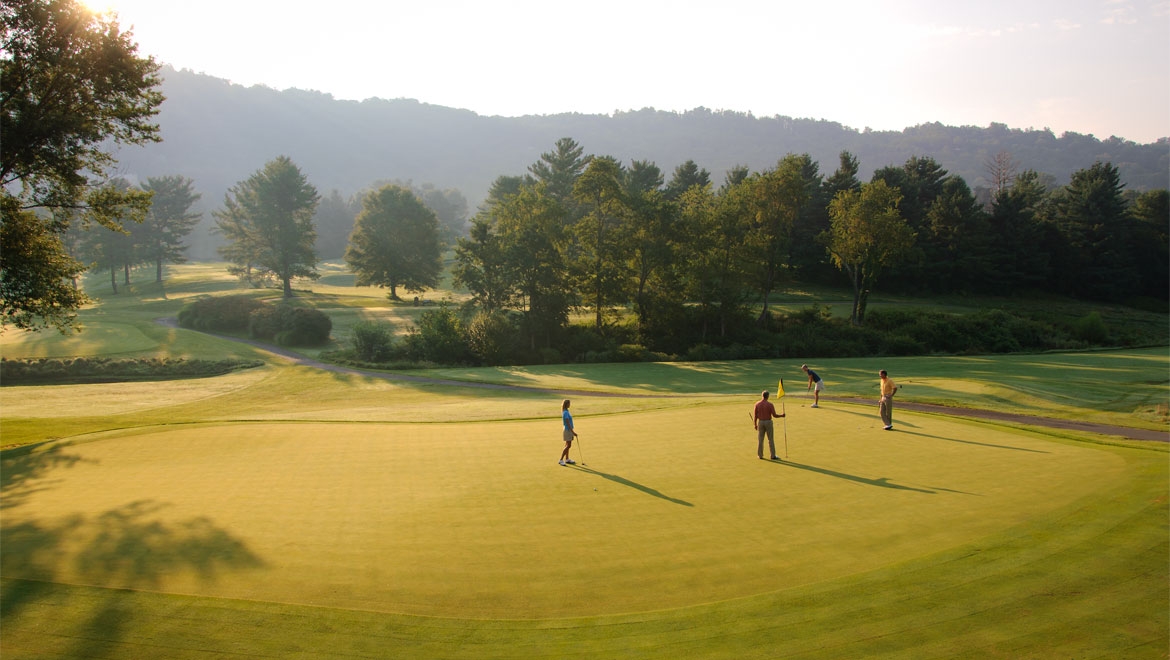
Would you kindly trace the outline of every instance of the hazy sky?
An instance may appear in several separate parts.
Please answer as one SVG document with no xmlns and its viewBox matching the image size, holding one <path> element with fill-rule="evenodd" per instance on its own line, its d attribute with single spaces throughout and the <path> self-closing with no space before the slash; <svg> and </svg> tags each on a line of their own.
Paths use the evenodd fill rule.
<svg viewBox="0 0 1170 660">
<path fill-rule="evenodd" d="M 122 26 L 132 26 L 141 51 L 165 63 L 249 85 L 320 90 L 341 99 L 406 98 L 493 115 L 553 114 L 561 112 L 604 113 L 653 107 L 661 110 L 718 109 L 832 120 L 856 128 L 899 129 L 928 121 L 983 126 L 995 120 L 1016 128 L 1047 128 L 1148 142 L 1170 135 L 1170 0 L 898 0 L 894 1 L 602 0 L 569 3 L 556 0 L 481 1 L 421 0 L 410 2 L 219 0 L 90 0 L 85 4 L 118 12 Z"/>
</svg>

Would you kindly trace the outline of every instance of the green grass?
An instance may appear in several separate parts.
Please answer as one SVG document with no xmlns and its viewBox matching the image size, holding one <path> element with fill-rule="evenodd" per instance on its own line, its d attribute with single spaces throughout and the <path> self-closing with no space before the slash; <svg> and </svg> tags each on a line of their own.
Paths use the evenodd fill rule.
<svg viewBox="0 0 1170 660">
<path fill-rule="evenodd" d="M 790 464 L 756 461 L 745 402 L 579 420 L 588 468 L 562 468 L 552 463 L 559 445 L 555 420 L 437 425 L 300 424 L 163 427 L 40 448 L 5 460 L 2 564 L 6 655 L 123 656 L 148 647 L 167 657 L 206 657 L 219 653 L 465 657 L 563 656 L 727 657 L 794 655 L 818 657 L 977 655 L 1060 657 L 1127 652 L 1143 658 L 1165 653 L 1167 605 L 1167 464 L 1165 451 L 1085 444 L 927 415 L 903 415 L 904 433 L 884 434 L 866 411 L 849 408 L 798 411 L 788 421 Z"/>
<path fill-rule="evenodd" d="M 559 395 L 387 381 L 299 367 L 246 345 L 155 324 L 193 296 L 234 290 L 235 283 L 206 266 L 185 266 L 162 288 L 149 284 L 83 312 L 87 332 L 72 337 L 4 334 L 3 354 L 265 357 L 266 367 L 218 377 L 184 381 L 0 388 L 2 444 L 26 446 L 0 454 L 0 623 L 4 658 L 45 657 L 763 657 L 1166 657 L 1170 616 L 1170 462 L 1163 444 L 1117 442 L 1091 434 L 1041 432 L 896 410 L 897 433 L 881 432 L 872 406 L 800 407 L 804 377 L 790 361 L 590 365 L 432 371 L 441 377 L 628 393 L 669 393 L 669 398 L 572 397 L 587 469 L 559 468 Z M 898 397 L 1166 429 L 1164 417 L 1134 411 L 1167 403 L 1166 349 L 1071 354 L 818 361 L 832 395 L 874 396 L 878 367 L 908 386 Z M 758 461 L 748 413 L 757 392 L 785 380 L 789 463 Z M 413 312 L 385 303 L 383 292 L 346 289 L 344 272 L 331 272 L 306 299 L 346 318 Z"/>
</svg>

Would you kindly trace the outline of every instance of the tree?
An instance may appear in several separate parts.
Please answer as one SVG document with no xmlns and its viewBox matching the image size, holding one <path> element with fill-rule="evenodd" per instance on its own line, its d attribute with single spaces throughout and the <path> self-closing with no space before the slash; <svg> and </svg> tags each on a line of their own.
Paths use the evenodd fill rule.
<svg viewBox="0 0 1170 660">
<path fill-rule="evenodd" d="M 991 183 L 991 190 L 993 197 L 1009 187 L 1017 174 L 1018 164 L 1008 150 L 1000 150 L 994 157 L 988 158 L 984 165 L 985 170 Z"/>
<path fill-rule="evenodd" d="M 292 298 L 291 280 L 296 277 L 315 279 L 320 276 L 316 270 L 317 258 L 314 248 L 316 236 L 312 221 L 319 199 L 316 189 L 309 184 L 297 166 L 287 156 L 278 156 L 247 179 L 234 185 L 225 195 L 224 209 L 215 213 L 218 230 L 230 241 L 220 252 L 235 263 L 235 272 L 259 271 L 260 277 L 270 276 L 281 282 L 284 298 Z"/>
<path fill-rule="evenodd" d="M 72 325 L 73 316 L 62 312 L 77 309 L 89 299 L 68 283 L 84 271 L 86 266 L 69 255 L 61 240 L 61 233 L 46 230 L 45 222 L 33 213 L 19 208 L 19 202 L 13 196 L 1 195 L 0 200 L 4 220 L 0 227 L 0 241 L 4 276 L 0 278 L 0 298 L 3 302 L 3 323 L 27 330 L 53 326 L 63 333 Z"/>
<path fill-rule="evenodd" d="M 387 185 L 367 194 L 362 203 L 362 211 L 358 214 L 345 259 L 356 276 L 355 285 L 388 287 L 390 300 L 399 300 L 397 288 L 402 287 L 409 292 L 420 292 L 437 285 L 441 268 L 438 221 L 434 212 L 426 206 L 407 188 L 396 185 Z"/>
<path fill-rule="evenodd" d="M 87 230 L 82 239 L 82 253 L 97 269 L 109 269 L 112 293 L 118 293 L 116 275 L 119 268 L 123 270 L 125 284 L 130 285 L 129 272 L 130 266 L 138 261 L 138 247 L 136 239 L 142 233 L 134 231 L 146 217 L 147 209 L 133 202 L 128 202 L 120 206 L 113 203 L 104 203 L 92 206 L 85 212 Z M 106 194 L 112 200 L 126 200 L 125 191 L 131 187 L 125 179 L 117 178 L 94 192 L 94 196 Z"/>
<path fill-rule="evenodd" d="M 1107 299 L 1131 295 L 1137 287 L 1137 271 L 1130 249 L 1132 242 L 1132 218 L 1128 213 L 1117 168 L 1108 162 L 1097 162 L 1092 167 L 1074 172 L 1069 183 L 1057 198 L 1054 220 L 1067 241 L 1069 252 L 1059 275 L 1070 293 L 1088 298 Z"/>
<path fill-rule="evenodd" d="M 180 176 L 150 177 L 141 187 L 144 191 L 152 193 L 151 205 L 143 224 L 143 241 L 139 248 L 142 258 L 154 261 L 156 268 L 156 282 L 162 282 L 163 263 L 186 263 L 184 239 L 189 235 L 203 214 L 191 212 L 191 207 L 202 196 L 195 192 L 193 180 Z"/>
<path fill-rule="evenodd" d="M 158 127 L 150 122 L 164 98 L 158 91 L 158 65 L 150 58 L 138 58 L 136 44 L 111 16 L 97 16 L 73 0 L 21 0 L 0 4 L 0 81 L 0 195 L 3 199 L 0 231 L 15 242 L 6 244 L 0 260 L 0 290 L 3 321 L 25 329 L 52 326 L 63 332 L 75 323 L 75 311 L 86 299 L 76 292 L 65 296 L 57 282 L 75 277 L 77 264 L 65 252 L 58 235 L 67 230 L 72 213 L 26 214 L 27 209 L 82 210 L 95 205 L 145 207 L 149 200 L 143 192 L 129 191 L 122 200 L 91 188 L 91 180 L 104 180 L 116 163 L 111 153 L 116 146 L 158 141 Z M 37 252 L 38 258 L 14 252 L 17 243 Z M 95 217 L 106 219 L 114 215 L 100 208 Z"/>
<path fill-rule="evenodd" d="M 957 176 L 950 176 L 943 180 L 941 190 L 928 209 L 924 231 L 933 250 L 927 257 L 923 269 L 931 281 L 930 289 L 946 291 L 971 291 L 988 268 L 987 255 L 990 238 L 986 216 L 964 180 Z"/>
<path fill-rule="evenodd" d="M 348 242 L 348 238 L 352 232 L 356 216 L 360 209 L 360 200 L 356 196 L 344 197 L 335 189 L 320 200 L 314 218 L 314 225 L 317 236 L 316 252 L 323 259 L 335 259 L 343 257 Z"/>
<path fill-rule="evenodd" d="M 592 158 L 583 156 L 583 148 L 570 138 L 564 137 L 555 142 L 555 151 L 543 153 L 538 162 L 529 167 L 529 171 L 536 180 L 545 184 L 545 193 L 559 204 L 568 208 L 572 200 L 574 186 Z"/>
<path fill-rule="evenodd" d="M 512 278 L 506 263 L 502 239 L 495 230 L 491 217 L 478 216 L 473 221 L 469 237 L 459 239 L 455 251 L 455 264 L 453 268 L 453 281 L 455 285 L 469 290 L 476 305 L 486 312 L 492 312 L 506 308 L 511 299 L 513 290 Z"/>
<path fill-rule="evenodd" d="M 895 265 L 905 258 L 914 244 L 915 235 L 899 211 L 901 195 L 897 189 L 890 187 L 882 179 L 862 186 L 858 191 L 842 190 L 830 203 L 831 226 L 823 239 L 835 265 L 848 274 L 854 293 L 850 322 L 862 326 L 869 293 L 883 269 Z"/>
<path fill-rule="evenodd" d="M 661 189 L 663 178 L 658 166 L 646 161 L 634 161 L 626 172 L 624 194 L 629 211 L 629 270 L 633 277 L 632 292 L 640 333 L 645 337 L 652 335 L 651 328 L 668 322 L 663 318 L 660 323 L 658 317 L 670 316 L 669 311 L 681 306 L 682 302 L 678 297 L 672 262 L 674 234 L 671 230 L 673 207 L 665 198 Z"/>
<path fill-rule="evenodd" d="M 686 162 L 676 167 L 669 182 L 666 186 L 665 195 L 668 200 L 672 201 L 676 200 L 685 192 L 695 186 L 703 187 L 710 183 L 710 173 L 705 169 L 700 168 L 693 160 L 687 160 Z"/>
<path fill-rule="evenodd" d="M 1148 296 L 1165 301 L 1170 297 L 1170 190 L 1160 189 L 1145 192 L 1138 196 L 1130 210 L 1134 220 L 1134 252 L 1143 293 Z"/>
<path fill-rule="evenodd" d="M 493 208 L 493 218 L 501 239 L 504 269 L 514 286 L 515 300 L 523 315 L 522 327 L 527 335 L 530 349 L 535 349 L 538 342 L 550 347 L 554 334 L 567 324 L 569 310 L 575 299 L 569 283 L 567 232 L 563 225 L 564 209 L 553 198 L 545 193 L 545 183 L 535 183 L 521 188 L 519 192 Z"/>
<path fill-rule="evenodd" d="M 447 246 L 454 245 L 457 239 L 467 234 L 467 223 L 468 203 L 465 197 L 457 189 L 438 189 L 432 184 L 428 183 L 413 189 L 420 201 L 435 213 L 439 224 L 440 243 Z"/>
<path fill-rule="evenodd" d="M 1003 294 L 1042 287 L 1049 278 L 1051 250 L 1045 248 L 1055 237 L 1055 228 L 1040 221 L 1038 214 L 1048 195 L 1036 171 L 1026 170 L 1017 176 L 1011 185 L 994 196 L 988 220 L 988 242 L 986 248 L 986 266 L 980 276 L 982 290 Z"/>
<path fill-rule="evenodd" d="M 628 246 L 625 242 L 628 208 L 621 184 L 623 177 L 620 164 L 611 157 L 592 158 L 585 171 L 574 185 L 573 196 L 587 214 L 574 226 L 577 252 L 577 271 L 583 297 L 591 303 L 595 313 L 595 328 L 600 331 L 603 327 L 603 311 L 610 306 L 625 301 L 625 262 Z"/>
<path fill-rule="evenodd" d="M 690 188 L 679 200 L 678 233 L 681 237 L 678 259 L 683 269 L 682 290 L 687 298 L 696 302 L 702 312 L 701 338 L 707 342 L 712 319 L 717 324 L 719 338 L 725 338 L 728 333 L 728 322 L 745 301 L 745 292 L 749 291 L 748 282 L 749 272 L 747 259 L 757 256 L 747 254 L 745 247 L 750 215 L 747 210 L 750 201 L 747 182 L 726 187 L 719 196 L 712 194 L 710 186 Z"/>
<path fill-rule="evenodd" d="M 805 157 L 789 154 L 777 164 L 776 168 L 750 177 L 744 184 L 748 200 L 747 209 L 751 221 L 748 242 L 755 247 L 756 271 L 756 287 L 762 298 L 763 308 L 759 318 L 759 323 L 765 323 L 769 315 L 768 306 L 770 293 L 775 288 L 781 269 L 785 267 L 793 226 L 810 197 L 810 186 L 804 175 Z"/>
</svg>

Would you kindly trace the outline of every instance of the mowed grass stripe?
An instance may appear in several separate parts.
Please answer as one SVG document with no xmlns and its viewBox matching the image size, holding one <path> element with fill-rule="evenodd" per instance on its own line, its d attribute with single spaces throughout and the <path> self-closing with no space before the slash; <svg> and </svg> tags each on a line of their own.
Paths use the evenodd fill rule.
<svg viewBox="0 0 1170 660">
<path fill-rule="evenodd" d="M 122 649 L 121 658 L 136 647 L 118 636 L 143 637 L 168 647 L 167 657 L 205 657 L 236 652 L 294 657 L 384 657 L 390 653 L 419 657 L 582 657 L 601 655 L 629 657 L 857 657 L 883 654 L 893 657 L 1090 657 L 1125 653 L 1129 657 L 1164 657 L 1167 638 L 1166 500 L 1167 480 L 1164 454 L 1115 449 L 1127 456 L 1131 478 L 1105 498 L 1089 497 L 1063 508 L 1055 515 L 960 548 L 865 574 L 760 596 L 678 610 L 613 617 L 536 621 L 483 621 L 431 618 L 78 587 L 4 580 L 5 598 L 33 583 L 43 590 L 5 614 L 5 657 L 25 657 L 24 652 L 68 653 L 77 649 Z M 72 622 L 79 630 L 67 632 L 56 625 L 29 628 L 29 622 Z M 120 617 L 124 626 L 101 629 L 86 623 Z M 91 647 L 78 643 L 88 635 L 107 640 Z"/>
</svg>

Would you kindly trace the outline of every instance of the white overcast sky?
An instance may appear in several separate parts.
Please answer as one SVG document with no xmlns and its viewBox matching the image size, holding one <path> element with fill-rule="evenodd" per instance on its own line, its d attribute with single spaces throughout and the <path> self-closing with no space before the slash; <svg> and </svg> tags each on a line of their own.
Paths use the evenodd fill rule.
<svg viewBox="0 0 1170 660">
<path fill-rule="evenodd" d="M 801 0 L 619 0 L 564 2 L 553 0 L 286 1 L 250 0 L 85 0 L 89 6 L 118 12 L 122 26 L 132 26 L 140 51 L 164 63 L 251 85 L 319 90 L 340 99 L 406 98 L 493 115 L 596 113 L 652 108 L 681 111 L 697 107 L 837 121 L 853 128 L 900 129 L 925 122 L 985 126 L 996 120 L 1015 128 L 1045 128 L 1148 142 L 1170 135 L 1170 0 Z"/>
</svg>

